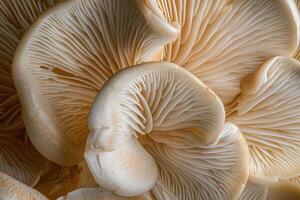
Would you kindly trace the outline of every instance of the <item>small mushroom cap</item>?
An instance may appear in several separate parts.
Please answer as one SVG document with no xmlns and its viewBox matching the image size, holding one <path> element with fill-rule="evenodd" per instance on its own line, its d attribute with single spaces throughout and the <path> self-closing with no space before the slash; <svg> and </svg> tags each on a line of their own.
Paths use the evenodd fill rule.
<svg viewBox="0 0 300 200">
<path fill-rule="evenodd" d="M 48 200 L 48 198 L 47 198 L 37 191 L 30 187 L 5 174 L 1 172 L 0 173 L 0 199 L 3 200 Z"/>
<path fill-rule="evenodd" d="M 23 38 L 14 58 L 13 76 L 20 97 L 25 124 L 33 144 L 46 158 L 60 165 L 72 165 L 82 161 L 86 138 L 88 133 L 88 114 L 92 103 L 98 91 L 111 76 L 122 69 L 144 61 L 160 59 L 163 45 L 173 38 L 161 37 L 161 33 L 157 33 L 150 27 L 134 0 L 79 0 L 77 1 L 69 1 L 58 6 L 43 14 L 31 28 Z"/>
<path fill-rule="evenodd" d="M 172 63 L 158 62 L 150 62 L 126 69 L 116 74 L 103 86 L 95 100 L 89 116 L 89 123 L 90 133 L 86 146 L 85 158 L 96 180 L 101 186 L 122 196 L 134 196 L 149 190 L 154 186 L 152 191 L 156 199 L 167 199 L 161 193 L 165 191 L 169 199 L 190 199 L 209 198 L 230 199 L 239 195 L 248 179 L 248 152 L 246 144 L 241 135 L 238 128 L 232 124 L 224 124 L 224 108 L 220 99 L 208 88 L 194 76 L 182 68 Z"/>
<path fill-rule="evenodd" d="M 226 119 L 238 125 L 246 139 L 249 147 L 250 155 L 250 173 L 252 176 L 272 178 L 283 178 L 293 174 L 297 174 L 300 169 L 300 156 L 298 152 L 300 151 L 300 118 L 299 114 L 300 102 L 300 63 L 296 60 L 284 57 L 275 57 L 267 62 L 262 66 L 253 74 L 244 79 L 241 86 L 242 92 L 235 103 L 234 112 Z"/>
<path fill-rule="evenodd" d="M 295 4 L 294 0 L 236 0 L 232 1 L 220 0 L 179 0 L 175 1 L 165 0 L 141 0 L 141 8 L 146 17 L 155 30 L 157 24 L 170 24 L 166 28 L 172 36 L 173 32 L 177 33 L 177 29 L 180 28 L 180 34 L 174 42 L 165 46 L 164 60 L 173 62 L 184 68 L 194 74 L 217 94 L 226 105 L 232 102 L 240 92 L 240 83 L 243 77 L 254 72 L 259 66 L 272 57 L 281 55 L 292 56 L 296 49 L 299 42 L 299 13 Z"/>
<path fill-rule="evenodd" d="M 122 71 L 113 76 L 102 88 L 95 100 L 90 114 L 89 125 L 91 132 L 87 140 L 85 157 L 92 172 L 97 182 L 103 187 L 114 191 L 118 194 L 124 196 L 135 196 L 148 191 L 152 188 L 156 181 L 158 173 L 156 164 L 152 157 L 145 151 L 137 139 L 137 134 L 146 134 L 154 130 L 160 131 L 189 128 L 194 129 L 194 133 L 205 142 L 213 142 L 218 139 L 220 133 L 223 127 L 224 119 L 224 109 L 220 100 L 206 87 L 193 76 L 176 65 L 169 63 L 154 62 L 152 63 L 142 64 Z M 190 110 L 180 106 L 180 102 L 186 105 Z"/>
</svg>

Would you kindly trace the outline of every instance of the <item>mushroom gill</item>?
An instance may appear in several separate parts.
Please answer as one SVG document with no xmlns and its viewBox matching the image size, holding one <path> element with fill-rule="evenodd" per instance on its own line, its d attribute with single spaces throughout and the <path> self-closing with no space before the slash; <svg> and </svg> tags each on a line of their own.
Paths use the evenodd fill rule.
<svg viewBox="0 0 300 200">
<path fill-rule="evenodd" d="M 168 30 L 162 31 L 165 27 L 161 26 L 161 32 L 154 32 L 133 0 L 86 0 L 84 1 L 69 1 L 44 14 L 33 26 L 23 39 L 14 58 L 14 68 L 13 72 L 14 78 L 23 109 L 24 120 L 31 140 L 35 147 L 47 158 L 60 165 L 71 165 L 80 162 L 83 158 L 84 145 L 88 133 L 87 120 L 90 107 L 98 91 L 102 86 L 113 74 L 122 69 L 140 62 L 160 58 L 163 45 L 173 40 L 176 34 L 168 37 Z"/>
<path fill-rule="evenodd" d="M 174 1 L 164 0 L 144 0 L 141 9 L 149 12 L 152 11 L 155 16 L 165 23 L 178 24 L 181 28 L 181 33 L 179 38 L 174 42 L 165 46 L 164 55 L 164 60 L 173 62 L 181 66 L 194 74 L 217 94 L 226 105 L 233 101 L 240 92 L 240 82 L 243 77 L 253 72 L 262 64 L 267 60 L 275 56 L 282 55 L 292 56 L 296 49 L 299 41 L 299 17 L 296 5 L 293 0 L 235 0 L 230 2 L 225 0 L 178 0 Z M 151 24 L 154 29 L 158 22 L 153 20 Z"/>
<path fill-rule="evenodd" d="M 264 64 L 254 74 L 250 75 L 244 79 L 241 86 L 242 92 L 236 101 L 234 111 L 227 119 L 227 120 L 236 124 L 242 132 L 247 142 L 250 153 L 250 173 L 252 176 L 273 178 L 282 178 L 292 174 L 298 174 L 300 167 L 300 116 L 299 112 L 300 100 L 300 63 L 296 60 L 284 57 L 275 57 Z"/>
<path fill-rule="evenodd" d="M 194 76 L 175 64 L 160 62 L 153 62 L 139 65 L 123 70 L 114 75 L 102 88 L 94 101 L 89 118 L 90 133 L 87 140 L 85 156 L 88 165 L 97 183 L 102 187 L 112 191 L 122 196 L 134 196 L 150 190 L 154 186 L 152 193 L 156 199 L 228 199 L 236 198 L 243 189 L 248 177 L 248 153 L 247 146 L 237 127 L 232 124 L 224 124 L 224 118 L 225 112 L 220 99 L 208 88 Z"/>
<path fill-rule="evenodd" d="M 3 200 L 48 200 L 48 198 L 47 198 L 37 191 L 30 187 L 7 175 L 1 172 L 0 173 L 0 199 Z"/>
<path fill-rule="evenodd" d="M 296 186 L 289 183 L 281 183 L 274 180 L 260 179 L 261 178 L 250 177 L 247 184 L 245 189 L 239 198 L 239 200 L 296 200 L 300 199 L 300 190 L 299 186 Z"/>
<path fill-rule="evenodd" d="M 42 169 L 47 161 L 34 150 L 27 138 L 21 113 L 21 108 L 15 87 L 12 78 L 11 71 L 13 56 L 22 36 L 29 28 L 39 15 L 59 1 L 47 0 L 0 0 L 0 171 L 4 172 L 11 176 L 28 185 L 33 186 L 38 180 L 41 174 Z"/>
</svg>

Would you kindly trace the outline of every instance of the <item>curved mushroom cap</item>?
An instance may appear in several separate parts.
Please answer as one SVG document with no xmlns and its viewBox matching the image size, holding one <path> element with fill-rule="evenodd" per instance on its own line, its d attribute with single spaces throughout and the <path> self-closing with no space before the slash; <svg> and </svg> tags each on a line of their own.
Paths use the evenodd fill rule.
<svg viewBox="0 0 300 200">
<path fill-rule="evenodd" d="M 145 14 L 146 18 L 152 19 L 151 24 L 155 30 L 157 25 L 169 23 L 170 27 L 181 27 L 181 33 L 177 40 L 171 44 L 165 45 L 165 51 L 164 60 L 173 62 L 183 67 L 192 73 L 218 94 L 224 103 L 227 104 L 234 100 L 236 95 L 240 93 L 240 82 L 243 77 L 253 72 L 268 59 L 280 55 L 292 55 L 296 50 L 299 40 L 299 17 L 296 6 L 293 0 L 237 0 L 233 1 L 219 0 L 179 0 L 175 1 L 165 0 L 137 0 L 143 3 L 140 8 Z"/>
<path fill-rule="evenodd" d="M 65 3 L 46 13 L 35 24 L 23 39 L 14 58 L 14 65 L 13 76 L 21 100 L 26 127 L 29 135 L 35 147 L 47 158 L 60 165 L 70 165 L 77 163 L 83 159 L 84 144 L 88 133 L 87 120 L 91 104 L 102 85 L 117 71 L 140 62 L 159 58 L 164 44 L 172 39 L 163 36 L 161 32 L 153 32 L 134 1 L 130 0 L 79 0 Z"/>
<path fill-rule="evenodd" d="M 49 7 L 54 5 L 58 1 L 48 0 L 0 0 L 0 139 L 0 171 L 4 172 L 10 176 L 28 185 L 33 186 L 38 180 L 46 161 L 27 141 L 28 139 L 24 130 L 24 125 L 21 114 L 21 108 L 15 87 L 12 78 L 11 71 L 11 67 L 14 54 L 20 39 L 37 17 Z"/>
<path fill-rule="evenodd" d="M 89 167 L 99 185 L 122 196 L 135 196 L 151 189 L 155 183 L 155 195 L 157 199 L 166 199 L 159 196 L 159 192 L 164 192 L 174 197 L 173 199 L 195 199 L 213 197 L 220 199 L 230 199 L 238 194 L 247 180 L 247 172 L 248 151 L 244 141 L 237 128 L 231 124 L 226 124 L 224 131 L 224 108 L 219 98 L 194 76 L 175 64 L 160 62 L 153 62 L 132 67 L 117 73 L 103 86 L 95 100 L 91 111 L 89 120 L 90 134 L 87 141 L 85 156 Z"/>
<path fill-rule="evenodd" d="M 30 187 L 5 174 L 1 172 L 0 173 L 0 199 L 3 200 L 29 200 L 48 200 L 48 199 L 37 191 Z"/>
<path fill-rule="evenodd" d="M 55 4 L 52 0 L 1 0 L 0 3 L 0 133 L 4 132 L 7 133 L 20 133 L 24 127 L 23 121 L 21 115 L 21 109 L 11 74 L 11 65 L 15 51 L 23 34 L 37 17 L 49 7 Z"/>
<path fill-rule="evenodd" d="M 241 86 L 242 92 L 235 103 L 235 111 L 226 119 L 238 125 L 246 139 L 249 147 L 250 155 L 250 174 L 254 176 L 275 178 L 285 177 L 291 174 L 297 174 L 300 169 L 300 111 L 300 63 L 293 59 L 282 57 L 275 57 L 267 62 L 255 73 L 244 79 Z"/>
<path fill-rule="evenodd" d="M 1 171 L 18 180 L 30 186 L 34 186 L 39 179 L 43 169 L 46 163 L 46 161 L 32 146 L 24 144 L 23 142 L 16 138 L 10 137 L 0 137 L 0 171 Z"/>
<path fill-rule="evenodd" d="M 249 178 L 249 179 L 244 191 L 243 192 L 239 198 L 239 200 L 296 200 L 300 199 L 300 188 L 292 184 L 286 183 L 282 183 L 270 180 L 266 180 L 253 177 Z"/>
</svg>

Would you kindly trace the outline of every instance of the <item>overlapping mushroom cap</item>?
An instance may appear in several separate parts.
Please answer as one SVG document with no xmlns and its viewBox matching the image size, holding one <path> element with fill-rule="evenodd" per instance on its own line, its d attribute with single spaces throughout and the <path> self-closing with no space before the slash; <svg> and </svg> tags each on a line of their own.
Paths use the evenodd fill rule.
<svg viewBox="0 0 300 200">
<path fill-rule="evenodd" d="M 142 1 L 136 0 L 142 3 L 141 8 L 146 17 L 154 15 L 162 21 L 172 23 L 170 24 L 178 23 L 181 27 L 181 34 L 176 41 L 165 46 L 164 55 L 164 60 L 173 62 L 190 71 L 214 91 L 223 101 L 225 105 L 233 101 L 240 91 L 240 82 L 242 78 L 248 74 L 253 72 L 262 64 L 271 57 L 278 55 L 292 55 L 298 46 L 299 38 L 299 18 L 295 4 L 293 0 L 235 0 L 231 2 L 227 0 L 180 0 L 171 2 L 168 0 L 148 0 Z M 149 22 L 155 30 L 159 22 L 149 17 Z"/>
<path fill-rule="evenodd" d="M 31 28 L 22 41 L 15 56 L 13 75 L 21 101 L 26 128 L 34 146 L 47 158 L 61 165 L 71 165 L 81 161 L 88 132 L 88 115 L 90 111 L 90 132 L 85 155 L 95 179 L 102 186 L 124 196 L 134 196 L 150 190 L 155 199 L 236 199 L 244 187 L 248 174 L 248 150 L 238 128 L 232 123 L 224 123 L 224 110 L 221 100 L 226 107 L 228 119 L 239 126 L 248 143 L 250 154 L 250 175 L 263 176 L 286 180 L 298 180 L 294 172 L 299 170 L 297 126 L 298 122 L 297 105 L 297 87 L 297 62 L 284 57 L 277 57 L 260 67 L 264 62 L 275 56 L 293 56 L 299 42 L 299 14 L 293 0 L 178 0 L 174 1 L 162 0 L 74 0 L 61 5 L 45 13 Z M 139 63 L 158 60 L 171 61 L 180 66 L 162 62 L 135 65 Z M 252 73 L 241 85 L 242 79 Z M 99 92 L 93 107 L 90 106 Z M 118 72 L 127 67 L 133 68 Z M 282 162 L 285 158 L 291 162 Z M 282 91 L 283 86 L 289 89 Z"/>
<path fill-rule="evenodd" d="M 76 164 L 83 158 L 85 140 L 88 133 L 87 118 L 91 104 L 99 89 L 113 74 L 121 69 L 142 61 L 160 58 L 160 51 L 164 43 L 169 42 L 172 38 L 164 38 L 164 33 L 152 31 L 142 14 L 133 0 L 88 0 L 86 1 L 70 1 L 45 14 L 31 29 L 23 40 L 15 57 L 14 80 L 18 89 L 23 107 L 23 115 L 29 135 L 33 143 L 45 157 L 59 164 L 65 165 Z"/>
<path fill-rule="evenodd" d="M 176 199 L 201 199 L 205 198 L 224 199 L 235 198 L 243 188 L 248 175 L 248 151 L 245 143 L 238 129 L 233 124 L 226 124 L 223 131 L 225 112 L 220 99 L 208 88 L 194 76 L 175 64 L 158 62 L 131 67 L 118 73 L 104 85 L 95 100 L 90 114 L 89 125 L 91 132 L 87 141 L 85 157 L 96 180 L 101 186 L 114 191 L 118 194 L 124 196 L 136 196 L 151 189 L 155 185 L 154 194 L 159 199 L 165 199 L 160 196 L 165 193 Z M 207 145 L 214 142 L 218 144 Z"/>
<path fill-rule="evenodd" d="M 296 200 L 300 198 L 300 190 L 299 186 L 296 186 L 289 183 L 279 183 L 274 180 L 260 179 L 261 178 L 250 177 L 248 181 L 247 185 L 245 189 L 239 198 L 239 200 L 282 200 L 286 199 L 291 200 Z"/>
<path fill-rule="evenodd" d="M 30 187 L 7 175 L 1 172 L 0 173 L 0 196 L 1 200 L 22 200 L 20 199 L 29 200 L 48 200 L 48 198 L 47 198 L 37 191 Z"/>
<path fill-rule="evenodd" d="M 249 147 L 250 155 L 250 174 L 254 176 L 273 178 L 283 178 L 299 172 L 300 168 L 299 164 L 300 156 L 299 152 L 300 142 L 300 118 L 298 109 L 300 104 L 299 96 L 300 82 L 300 64 L 298 61 L 284 57 L 276 57 L 263 64 L 256 73 L 249 76 L 244 79 L 242 85 L 242 92 L 236 101 L 236 106 L 233 113 L 228 118 L 228 120 L 238 125 L 246 139 Z"/>
<path fill-rule="evenodd" d="M 46 161 L 32 146 L 25 132 L 24 123 L 21 114 L 21 108 L 15 87 L 12 78 L 11 72 L 13 56 L 22 36 L 29 28 L 36 18 L 48 8 L 60 1 L 46 0 L 1 0 L 0 3 L 0 171 L 4 172 L 22 182 L 32 186 L 38 181 Z"/>
</svg>

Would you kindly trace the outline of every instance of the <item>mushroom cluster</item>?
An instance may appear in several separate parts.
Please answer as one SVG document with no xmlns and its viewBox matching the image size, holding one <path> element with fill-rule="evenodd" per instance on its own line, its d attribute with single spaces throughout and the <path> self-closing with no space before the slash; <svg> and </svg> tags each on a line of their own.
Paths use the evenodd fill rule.
<svg viewBox="0 0 300 200">
<path fill-rule="evenodd" d="M 300 199 L 300 61 L 300 1 L 293 0 L 0 0 L 0 199 L 9 200 L 176 200 L 287 200 Z"/>
</svg>

